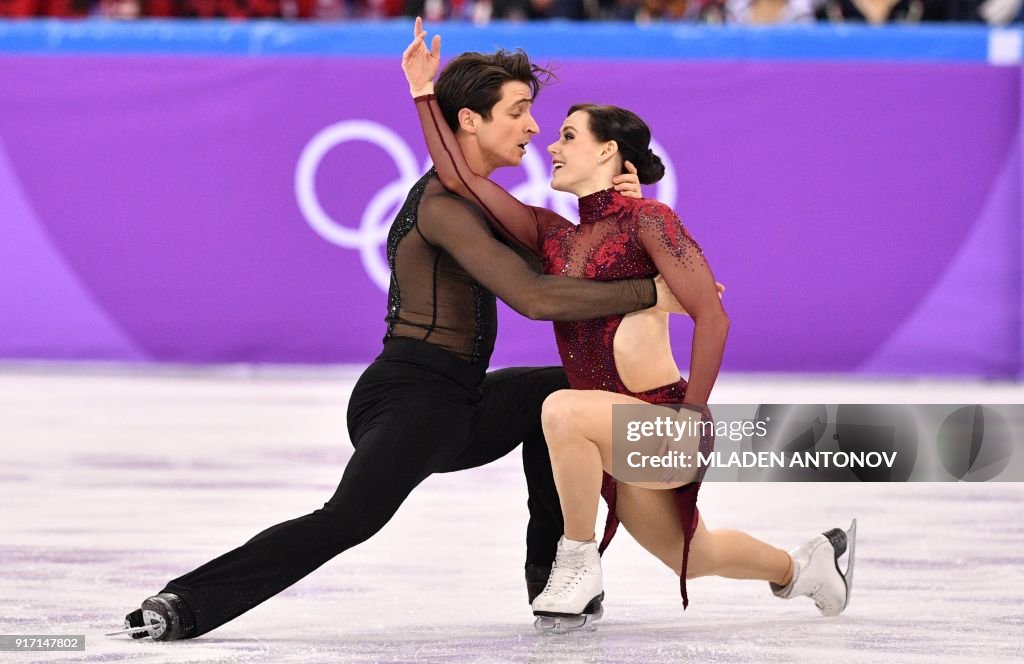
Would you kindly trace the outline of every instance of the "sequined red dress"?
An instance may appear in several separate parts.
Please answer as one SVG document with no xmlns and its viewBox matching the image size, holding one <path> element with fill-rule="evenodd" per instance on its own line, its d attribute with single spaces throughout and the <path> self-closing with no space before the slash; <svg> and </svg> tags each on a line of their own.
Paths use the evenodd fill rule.
<svg viewBox="0 0 1024 664">
<path fill-rule="evenodd" d="M 477 204 L 498 232 L 540 257 L 545 273 L 599 280 L 614 280 L 662 275 L 675 295 L 686 307 L 685 294 L 700 289 L 713 294 L 717 304 L 714 278 L 698 246 L 669 207 L 657 201 L 627 198 L 610 189 L 579 198 L 580 222 L 578 226 L 547 209 L 524 205 L 496 184 L 471 172 L 432 95 L 417 98 L 417 107 L 430 153 L 441 181 L 447 188 Z M 644 392 L 633 392 L 626 387 L 617 370 L 612 343 L 623 316 L 617 315 L 597 319 L 554 323 L 556 343 L 572 389 L 602 390 L 631 396 L 653 404 L 679 404 L 684 402 L 687 383 L 685 379 Z M 700 482 L 694 482 L 674 491 L 685 536 L 685 541 L 680 588 L 685 608 L 688 604 L 686 588 L 686 568 L 690 542 L 697 525 L 698 513 L 696 502 Z M 605 473 L 602 494 L 608 504 L 608 516 L 600 550 L 605 551 L 617 528 L 615 479 Z M 712 437 L 700 441 L 701 452 L 711 452 Z"/>
</svg>

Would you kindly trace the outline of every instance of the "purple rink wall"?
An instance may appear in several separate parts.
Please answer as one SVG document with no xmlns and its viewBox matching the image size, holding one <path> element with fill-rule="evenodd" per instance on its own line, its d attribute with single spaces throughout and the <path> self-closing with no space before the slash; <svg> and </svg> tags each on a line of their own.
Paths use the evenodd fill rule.
<svg viewBox="0 0 1024 664">
<path fill-rule="evenodd" d="M 409 26 L 400 22 L 375 47 L 352 53 L 312 49 L 268 55 L 230 44 L 258 28 L 234 26 L 200 40 L 186 25 L 168 24 L 182 35 L 132 36 L 119 26 L 108 49 L 104 35 L 53 42 L 53 25 L 0 29 L 0 184 L 0 359 L 73 359 L 172 362 L 364 363 L 378 354 L 385 326 L 387 268 L 382 246 L 392 217 L 429 162 L 398 60 Z M 1022 373 L 1021 70 L 1018 57 L 994 64 L 989 56 L 891 56 L 832 55 L 819 32 L 781 34 L 779 49 L 766 48 L 770 32 L 693 57 L 658 51 L 615 60 L 583 48 L 575 56 L 555 37 L 550 54 L 533 34 L 526 45 L 535 60 L 556 62 L 559 82 L 542 92 L 534 112 L 542 130 L 522 166 L 497 178 L 523 200 L 573 215 L 573 200 L 550 192 L 547 146 L 572 102 L 588 101 L 625 106 L 647 119 L 669 171 L 664 181 L 646 192 L 672 205 L 703 247 L 718 280 L 726 284 L 725 307 L 733 320 L 723 368 L 730 371 L 832 372 L 876 375 L 939 374 L 1016 378 Z M 493 365 L 558 363 L 550 323 L 529 321 L 505 309 Z M 462 50 L 521 45 L 510 27 L 489 45 L 443 32 L 447 57 Z M 675 316 L 672 333 L 681 367 L 686 367 L 692 323 Z M 734 33 L 708 31 L 703 39 L 737 39 Z M 649 38 L 627 26 L 631 40 Z"/>
</svg>

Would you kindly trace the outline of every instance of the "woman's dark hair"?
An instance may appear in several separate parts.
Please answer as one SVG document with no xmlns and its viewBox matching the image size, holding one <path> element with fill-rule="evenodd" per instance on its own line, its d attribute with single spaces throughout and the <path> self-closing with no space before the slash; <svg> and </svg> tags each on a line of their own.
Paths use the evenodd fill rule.
<svg viewBox="0 0 1024 664">
<path fill-rule="evenodd" d="M 589 129 L 599 142 L 615 141 L 624 162 L 628 160 L 636 166 L 640 183 L 651 184 L 660 180 L 664 175 L 665 170 L 661 160 L 650 148 L 651 132 L 646 123 L 634 113 L 620 107 L 589 104 L 576 104 L 571 107 L 567 115 L 571 115 L 578 110 L 588 114 Z"/>
<path fill-rule="evenodd" d="M 553 76 L 551 71 L 531 63 L 527 54 L 521 48 L 513 52 L 501 49 L 492 54 L 469 52 L 461 54 L 446 65 L 435 86 L 435 95 L 443 116 L 453 132 L 458 131 L 458 111 L 465 107 L 479 114 L 486 120 L 490 120 L 493 107 L 501 100 L 501 86 L 510 81 L 523 82 L 530 87 L 532 97 L 536 98 L 540 90 Z"/>
</svg>

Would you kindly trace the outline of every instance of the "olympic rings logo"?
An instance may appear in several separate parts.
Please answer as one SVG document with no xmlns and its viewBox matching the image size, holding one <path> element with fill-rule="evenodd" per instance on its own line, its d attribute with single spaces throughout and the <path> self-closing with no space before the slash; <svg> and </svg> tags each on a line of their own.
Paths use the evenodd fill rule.
<svg viewBox="0 0 1024 664">
<path fill-rule="evenodd" d="M 390 269 L 381 249 L 387 238 L 393 218 L 390 214 L 401 206 L 409 190 L 430 166 L 429 159 L 420 167 L 411 149 L 399 135 L 386 126 L 370 120 L 347 120 L 330 125 L 316 134 L 302 150 L 295 171 L 294 186 L 297 203 L 304 218 L 316 233 L 329 242 L 344 248 L 358 251 L 366 273 L 381 290 L 386 291 L 390 280 Z M 324 157 L 337 146 L 352 141 L 364 141 L 375 145 L 387 153 L 395 164 L 398 175 L 396 180 L 377 191 L 370 199 L 360 218 L 358 227 L 348 226 L 331 217 L 321 206 L 316 190 L 316 174 Z M 520 163 L 527 176 L 524 182 L 510 189 L 511 194 L 526 204 L 549 208 L 567 219 L 578 220 L 578 211 L 575 196 L 550 189 L 550 166 L 531 144 Z M 662 145 L 652 140 L 651 148 L 660 156 L 665 167 L 665 176 L 657 185 L 656 198 L 671 207 L 675 206 L 677 193 L 675 168 Z"/>
</svg>

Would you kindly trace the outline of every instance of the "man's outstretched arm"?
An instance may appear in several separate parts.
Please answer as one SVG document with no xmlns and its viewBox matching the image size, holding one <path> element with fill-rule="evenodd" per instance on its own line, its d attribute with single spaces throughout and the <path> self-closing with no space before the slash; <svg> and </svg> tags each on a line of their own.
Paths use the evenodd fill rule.
<svg viewBox="0 0 1024 664">
<path fill-rule="evenodd" d="M 474 279 L 519 313 L 531 319 L 560 321 L 583 320 L 628 313 L 654 306 L 658 298 L 653 279 L 634 279 L 606 282 L 539 274 L 511 249 L 497 240 L 480 213 L 472 204 L 458 197 L 441 195 L 423 199 L 419 212 L 419 228 L 427 241 L 451 255 Z"/>
</svg>

